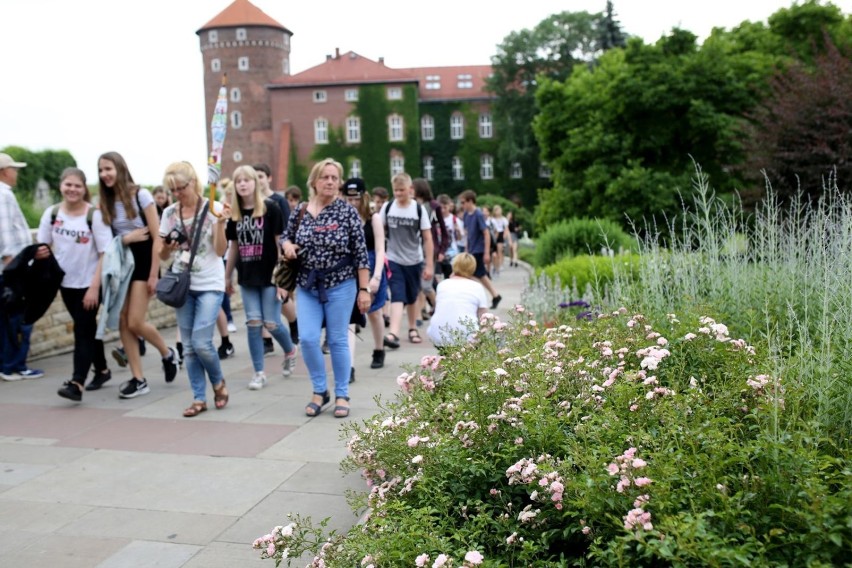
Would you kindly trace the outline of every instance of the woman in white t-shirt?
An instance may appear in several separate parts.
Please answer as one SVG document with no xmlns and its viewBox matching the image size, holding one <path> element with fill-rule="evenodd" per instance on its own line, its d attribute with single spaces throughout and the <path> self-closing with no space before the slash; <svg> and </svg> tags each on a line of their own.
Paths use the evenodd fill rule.
<svg viewBox="0 0 852 568">
<path fill-rule="evenodd" d="M 60 177 L 60 189 L 63 201 L 46 209 L 39 223 L 37 242 L 50 244 L 55 257 L 65 274 L 60 286 L 61 297 L 74 323 L 74 341 L 73 368 L 71 379 L 65 382 L 58 391 L 58 395 L 73 401 L 82 401 L 82 393 L 90 367 L 94 364 L 95 371 L 93 382 L 102 384 L 112 377 L 105 360 L 103 341 L 95 339 L 98 308 L 100 304 L 101 265 L 103 253 L 112 238 L 111 229 L 104 224 L 100 211 L 92 205 L 84 171 L 71 167 L 64 170 Z"/>
<path fill-rule="evenodd" d="M 164 243 L 160 253 L 160 260 L 172 259 L 171 272 L 183 272 L 190 261 L 192 248 L 199 222 L 201 226 L 195 257 L 192 261 L 190 287 L 185 304 L 177 309 L 177 319 L 184 348 L 184 359 L 193 395 L 193 403 L 183 411 L 183 417 L 193 417 L 207 410 L 206 395 L 207 377 L 213 387 L 215 408 L 220 409 L 226 407 L 229 397 L 217 350 L 212 341 L 225 289 L 225 269 L 221 259 L 226 250 L 225 224 L 230 216 L 230 205 L 207 201 L 203 196 L 201 184 L 192 165 L 185 161 L 171 164 L 164 174 L 163 186 L 175 194 L 176 202 L 164 209 L 159 230 Z M 210 209 L 200 216 L 206 202 Z"/>
<path fill-rule="evenodd" d="M 498 275 L 502 268 L 504 260 L 504 245 L 510 241 L 510 237 L 508 229 L 509 221 L 503 214 L 502 209 L 500 205 L 494 205 L 492 211 L 492 215 L 489 221 L 492 229 L 492 233 L 496 238 L 496 256 L 492 261 L 494 273 Z"/>
<path fill-rule="evenodd" d="M 460 344 L 469 340 L 471 334 L 478 329 L 480 317 L 486 312 L 489 302 L 483 285 L 473 277 L 476 267 L 476 259 L 470 253 L 460 253 L 452 261 L 453 272 L 451 277 L 440 282 L 437 287 L 435 311 L 427 332 L 430 339 L 436 347 L 443 348 Z"/>
</svg>

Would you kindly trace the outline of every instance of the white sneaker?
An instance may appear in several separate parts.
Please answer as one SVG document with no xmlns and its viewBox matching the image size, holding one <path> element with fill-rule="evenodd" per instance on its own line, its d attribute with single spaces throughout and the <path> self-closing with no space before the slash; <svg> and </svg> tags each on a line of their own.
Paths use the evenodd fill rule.
<svg viewBox="0 0 852 568">
<path fill-rule="evenodd" d="M 261 371 L 262 372 L 256 372 L 251 380 L 248 385 L 248 390 L 259 390 L 263 388 L 267 383 L 267 379 L 265 373 Z"/>
<path fill-rule="evenodd" d="M 282 374 L 285 378 L 291 376 L 296 367 L 297 359 L 297 348 L 296 347 L 289 353 L 285 354 L 285 357 L 282 363 Z"/>
<path fill-rule="evenodd" d="M 237 331 L 237 326 L 232 322 L 228 322 L 227 327 L 228 332 L 231 333 L 236 333 Z"/>
</svg>

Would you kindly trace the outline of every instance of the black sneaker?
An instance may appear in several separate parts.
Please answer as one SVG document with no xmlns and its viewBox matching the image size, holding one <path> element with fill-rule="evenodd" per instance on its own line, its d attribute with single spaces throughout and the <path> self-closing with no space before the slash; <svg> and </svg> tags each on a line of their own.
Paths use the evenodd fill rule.
<svg viewBox="0 0 852 568">
<path fill-rule="evenodd" d="M 327 339 L 324 339 L 321 348 L 323 354 L 329 354 L 330 352 L 330 348 L 328 344 Z"/>
<path fill-rule="evenodd" d="M 218 355 L 221 361 L 233 356 L 235 351 L 232 343 L 222 343 L 218 348 Z"/>
<path fill-rule="evenodd" d="M 174 350 L 169 346 L 169 356 L 162 358 L 163 369 L 165 376 L 165 381 L 170 384 L 176 377 L 178 369 L 176 355 Z M 146 388 L 147 390 L 147 383 Z"/>
<path fill-rule="evenodd" d="M 493 298 L 493 299 L 491 307 L 492 310 L 497 308 L 499 304 L 502 299 L 502 295 L 498 295 Z"/>
<path fill-rule="evenodd" d="M 67 399 L 78 402 L 82 400 L 82 391 L 79 384 L 73 381 L 66 381 L 57 392 L 58 395 Z"/>
<path fill-rule="evenodd" d="M 127 356 L 123 347 L 118 347 L 113 349 L 111 353 L 117 364 L 122 368 L 127 366 L 128 362 Z"/>
<path fill-rule="evenodd" d="M 141 379 L 132 378 L 121 385 L 119 391 L 119 398 L 126 399 L 133 398 L 141 395 L 148 394 L 150 390 L 145 378 Z"/>
<path fill-rule="evenodd" d="M 385 352 L 382 348 L 382 350 L 373 350 L 371 368 L 375 369 L 382 368 L 384 365 Z"/>
<path fill-rule="evenodd" d="M 178 359 L 178 367 L 182 367 L 184 361 L 183 352 L 183 346 L 182 342 L 176 342 L 176 348 Z"/>
<path fill-rule="evenodd" d="M 351 367 L 349 382 L 350 383 L 354 383 L 355 381 L 355 371 L 354 367 Z"/>
<path fill-rule="evenodd" d="M 383 315 L 383 317 L 384 327 L 387 328 L 390 326 L 390 317 L 387 315 Z"/>
<path fill-rule="evenodd" d="M 138 339 L 140 356 L 145 356 L 146 352 L 146 343 L 144 339 L 140 338 Z"/>
<path fill-rule="evenodd" d="M 85 387 L 85 391 L 92 391 L 99 390 L 103 385 L 105 383 L 111 379 L 111 371 L 107 369 L 105 373 L 96 371 L 93 373 L 93 377 L 91 381 Z"/>
<path fill-rule="evenodd" d="M 264 348 L 264 356 L 267 355 L 271 354 L 274 352 L 274 348 L 272 340 L 272 338 L 263 338 Z"/>
<path fill-rule="evenodd" d="M 299 345 L 299 333 L 298 328 L 297 321 L 289 322 L 289 327 L 292 341 L 295 345 Z"/>
</svg>

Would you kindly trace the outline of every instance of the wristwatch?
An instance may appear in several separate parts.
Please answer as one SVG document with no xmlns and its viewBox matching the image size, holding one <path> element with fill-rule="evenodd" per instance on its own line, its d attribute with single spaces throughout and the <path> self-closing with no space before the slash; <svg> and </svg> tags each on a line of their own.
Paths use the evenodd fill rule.
<svg viewBox="0 0 852 568">
<path fill-rule="evenodd" d="M 362 291 L 369 293 L 370 293 L 370 289 L 366 287 L 359 287 L 359 292 Z"/>
</svg>

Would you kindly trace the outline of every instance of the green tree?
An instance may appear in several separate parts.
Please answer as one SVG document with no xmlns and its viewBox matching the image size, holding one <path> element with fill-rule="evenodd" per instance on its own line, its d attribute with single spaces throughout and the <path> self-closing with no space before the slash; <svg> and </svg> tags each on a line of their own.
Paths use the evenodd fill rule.
<svg viewBox="0 0 852 568">
<path fill-rule="evenodd" d="M 8 146 L 1 151 L 8 154 L 18 161 L 25 162 L 28 166 L 19 170 L 16 192 L 26 195 L 31 199 L 39 180 L 44 179 L 54 192 L 58 192 L 59 180 L 62 171 L 67 167 L 76 166 L 77 162 L 67 150 L 46 150 L 35 152 L 19 146 Z"/>
</svg>

